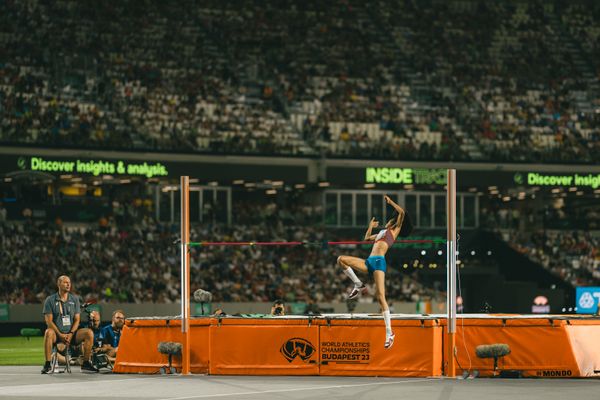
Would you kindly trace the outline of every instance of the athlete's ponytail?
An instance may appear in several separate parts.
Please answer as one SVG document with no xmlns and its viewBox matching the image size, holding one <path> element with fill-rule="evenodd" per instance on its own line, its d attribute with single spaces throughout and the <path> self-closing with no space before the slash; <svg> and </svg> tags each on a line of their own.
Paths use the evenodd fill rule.
<svg viewBox="0 0 600 400">
<path fill-rule="evenodd" d="M 404 217 L 402 223 L 399 234 L 400 237 L 408 237 L 411 233 L 413 229 L 412 221 L 411 220 L 407 212 L 405 210 L 404 215 Z"/>
</svg>

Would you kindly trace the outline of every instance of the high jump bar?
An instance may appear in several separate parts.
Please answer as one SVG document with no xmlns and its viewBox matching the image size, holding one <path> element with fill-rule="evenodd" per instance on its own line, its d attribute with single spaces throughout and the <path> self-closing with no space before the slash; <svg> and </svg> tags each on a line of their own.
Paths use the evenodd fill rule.
<svg viewBox="0 0 600 400">
<path fill-rule="evenodd" d="M 230 242 L 226 241 L 216 242 L 200 241 L 202 242 L 189 242 L 188 246 L 192 247 L 211 246 L 318 246 L 329 245 L 333 246 L 338 245 L 369 245 L 374 243 L 374 241 L 312 241 L 289 241 L 267 242 L 250 241 L 240 242 Z M 446 239 L 437 239 L 427 240 L 398 240 L 394 243 L 422 244 L 431 243 L 435 243 L 446 244 Z"/>
</svg>

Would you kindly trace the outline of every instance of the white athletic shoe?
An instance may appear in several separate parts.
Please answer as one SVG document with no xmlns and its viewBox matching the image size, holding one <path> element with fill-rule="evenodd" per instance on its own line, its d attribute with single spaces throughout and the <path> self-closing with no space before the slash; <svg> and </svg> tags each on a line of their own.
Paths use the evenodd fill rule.
<svg viewBox="0 0 600 400">
<path fill-rule="evenodd" d="M 386 339 L 384 347 L 385 349 L 389 349 L 393 346 L 395 337 L 395 335 L 393 332 L 391 335 L 386 337 Z"/>
<path fill-rule="evenodd" d="M 364 283 L 359 286 L 357 286 L 355 285 L 348 297 L 349 300 L 352 300 L 356 298 L 366 289 L 366 284 L 365 286 Z"/>
</svg>

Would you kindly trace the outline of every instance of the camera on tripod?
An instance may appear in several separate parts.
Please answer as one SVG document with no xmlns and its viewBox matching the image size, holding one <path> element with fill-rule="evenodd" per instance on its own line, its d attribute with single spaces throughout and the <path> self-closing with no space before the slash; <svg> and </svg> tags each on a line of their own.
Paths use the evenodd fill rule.
<svg viewBox="0 0 600 400">
<path fill-rule="evenodd" d="M 82 327 L 90 329 L 94 334 L 94 340 L 92 348 L 91 361 L 92 365 L 98 369 L 105 368 L 112 369 L 112 364 L 105 353 L 100 352 L 102 345 L 102 338 L 96 334 L 100 327 L 100 317 L 99 313 L 96 314 L 97 320 L 92 317 L 92 313 L 96 311 L 92 306 L 97 302 L 94 301 L 90 302 L 86 302 L 81 305 L 81 312 L 85 314 L 87 317 L 85 324 L 82 324 Z"/>
<path fill-rule="evenodd" d="M 91 306 L 96 303 L 88 302 L 86 302 L 81 305 L 81 312 L 85 314 L 87 318 L 85 324 L 82 324 L 82 328 L 88 328 L 94 330 L 93 321 L 90 314 L 94 311 L 95 311 Z"/>
</svg>

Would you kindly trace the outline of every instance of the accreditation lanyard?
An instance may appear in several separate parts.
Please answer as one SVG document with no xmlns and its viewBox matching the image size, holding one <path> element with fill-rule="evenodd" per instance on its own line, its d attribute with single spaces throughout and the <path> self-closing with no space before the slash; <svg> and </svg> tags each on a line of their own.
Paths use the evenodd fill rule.
<svg viewBox="0 0 600 400">
<path fill-rule="evenodd" d="M 62 326 L 65 327 L 70 327 L 71 325 L 71 320 L 69 316 L 68 315 L 64 315 L 63 306 L 63 301 L 59 299 L 59 307 L 60 317 L 62 320 Z"/>
</svg>

